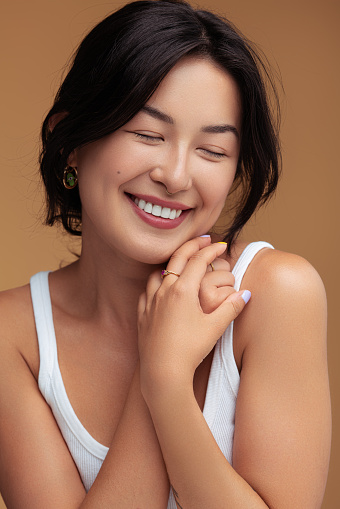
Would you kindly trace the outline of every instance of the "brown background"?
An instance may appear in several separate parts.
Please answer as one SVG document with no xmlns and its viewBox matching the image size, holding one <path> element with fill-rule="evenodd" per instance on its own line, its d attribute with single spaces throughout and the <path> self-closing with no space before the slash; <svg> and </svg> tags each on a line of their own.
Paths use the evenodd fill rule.
<svg viewBox="0 0 340 509">
<path fill-rule="evenodd" d="M 333 449 L 329 477 L 323 509 L 335 509 L 340 507 L 340 493 L 338 487 L 340 464 L 339 358 L 337 293 L 339 284 L 338 253 L 338 211 L 340 182 L 338 161 L 340 105 L 339 98 L 339 39 L 340 5 L 338 0 L 227 0 L 206 0 L 199 4 L 226 14 L 247 36 L 258 43 L 274 65 L 279 67 L 284 85 L 282 139 L 283 143 L 284 173 L 277 196 L 247 229 L 245 236 L 251 240 L 268 240 L 281 250 L 294 252 L 308 259 L 319 271 L 327 289 L 329 305 L 329 361 L 333 408 Z M 36 175 L 39 127 L 60 81 L 62 69 L 74 47 L 91 26 L 123 3 L 115 1 L 105 3 L 93 0 L 12 0 L 2 4 L 0 22 L 2 69 L 0 156 L 1 183 L 0 188 L 0 290 L 26 283 L 31 275 L 37 271 L 56 268 L 61 260 L 72 260 L 67 239 L 57 230 L 41 226 L 42 195 Z"/>
</svg>

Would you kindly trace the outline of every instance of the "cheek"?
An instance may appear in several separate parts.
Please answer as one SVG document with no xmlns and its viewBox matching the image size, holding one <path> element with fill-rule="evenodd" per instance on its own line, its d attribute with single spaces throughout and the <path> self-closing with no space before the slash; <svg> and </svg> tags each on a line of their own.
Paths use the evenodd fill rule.
<svg viewBox="0 0 340 509">
<path fill-rule="evenodd" d="M 215 204 L 217 208 L 224 205 L 224 203 L 231 188 L 233 183 L 236 171 L 236 168 L 227 168 L 223 167 L 222 171 L 217 171 L 213 174 L 207 174 L 202 180 L 202 188 L 204 192 L 207 204 L 211 206 Z"/>
<path fill-rule="evenodd" d="M 133 162 L 135 159 L 129 151 L 124 151 L 120 144 L 110 144 L 103 142 L 98 142 L 95 147 L 85 147 L 80 152 L 78 158 L 78 163 L 79 185 L 82 186 L 88 185 L 90 189 L 97 188 L 110 189 L 113 187 L 118 187 L 129 179 L 134 176 L 135 166 Z"/>
</svg>

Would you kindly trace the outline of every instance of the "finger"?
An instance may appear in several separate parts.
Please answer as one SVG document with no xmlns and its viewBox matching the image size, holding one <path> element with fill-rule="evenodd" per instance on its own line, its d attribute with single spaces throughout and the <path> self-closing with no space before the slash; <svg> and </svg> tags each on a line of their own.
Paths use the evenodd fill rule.
<svg viewBox="0 0 340 509">
<path fill-rule="evenodd" d="M 216 309 L 228 298 L 230 294 L 235 292 L 235 289 L 231 286 L 226 286 L 218 287 L 214 286 L 210 286 L 204 291 L 200 290 L 199 295 L 199 300 L 201 308 L 204 313 L 210 313 Z"/>
<path fill-rule="evenodd" d="M 138 301 L 137 312 L 138 317 L 141 318 L 143 315 L 145 311 L 146 307 L 146 294 L 144 291 L 140 296 Z"/>
<path fill-rule="evenodd" d="M 234 276 L 231 272 L 225 271 L 215 271 L 213 272 L 207 272 L 201 282 L 199 293 L 199 302 L 204 313 L 210 313 L 216 309 L 231 293 L 235 292 L 234 288 L 235 280 Z"/>
<path fill-rule="evenodd" d="M 228 244 L 222 243 L 216 243 L 208 246 L 193 254 L 186 264 L 181 274 L 181 283 L 188 288 L 194 288 L 198 289 L 205 274 L 206 274 L 208 265 L 224 252 Z"/>
<path fill-rule="evenodd" d="M 146 296 L 146 307 L 149 307 L 155 294 L 161 285 L 162 283 L 161 272 L 158 270 L 152 273 L 149 277 L 147 283 L 145 292 Z"/>
<path fill-rule="evenodd" d="M 235 279 L 234 275 L 230 272 L 225 270 L 217 270 L 213 271 L 208 271 L 202 280 L 201 285 L 201 290 L 205 291 L 204 290 L 209 287 L 213 286 L 218 288 L 224 286 L 230 286 L 234 287 L 235 283 Z"/>
<path fill-rule="evenodd" d="M 218 257 L 212 263 L 215 271 L 225 270 L 226 271 L 231 272 L 230 267 L 230 265 L 225 259 Z M 209 267 L 208 265 L 208 271 L 211 272 L 212 272 L 211 263 Z M 223 257 L 223 252 L 222 255 Z"/>
<path fill-rule="evenodd" d="M 208 273 L 203 279 L 199 291 L 199 300 L 201 304 L 202 309 L 206 312 L 210 312 L 218 307 L 230 294 L 235 292 L 234 285 L 234 280 L 233 275 L 229 274 L 229 278 L 222 283 L 221 281 L 214 282 L 212 283 L 208 281 Z"/>
<path fill-rule="evenodd" d="M 251 292 L 247 290 L 243 290 L 241 291 L 235 292 L 228 296 L 228 298 L 214 311 L 210 315 L 210 317 L 214 317 L 215 323 L 220 329 L 220 335 L 225 331 L 227 327 L 232 321 L 236 319 L 238 315 L 242 312 L 249 300 L 251 296 Z"/>
<path fill-rule="evenodd" d="M 197 252 L 211 243 L 211 237 L 197 237 L 182 245 L 181 247 L 174 252 L 169 261 L 167 265 L 167 270 L 172 271 L 180 275 L 184 269 L 189 259 Z M 170 274 L 165 276 L 163 280 L 166 285 L 173 284 L 176 280 L 177 276 Z"/>
</svg>

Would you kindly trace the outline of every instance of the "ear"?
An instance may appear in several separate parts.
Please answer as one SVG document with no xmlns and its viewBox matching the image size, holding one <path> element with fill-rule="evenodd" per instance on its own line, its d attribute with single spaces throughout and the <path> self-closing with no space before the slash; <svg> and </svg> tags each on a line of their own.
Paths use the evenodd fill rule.
<svg viewBox="0 0 340 509">
<path fill-rule="evenodd" d="M 49 122 L 48 120 L 49 131 L 52 132 L 56 125 L 64 118 L 68 115 L 68 112 L 58 112 L 60 113 L 56 113 L 50 117 Z"/>
<path fill-rule="evenodd" d="M 78 166 L 77 157 L 77 149 L 74 149 L 69 155 L 67 160 L 67 164 L 73 168 Z"/>
</svg>

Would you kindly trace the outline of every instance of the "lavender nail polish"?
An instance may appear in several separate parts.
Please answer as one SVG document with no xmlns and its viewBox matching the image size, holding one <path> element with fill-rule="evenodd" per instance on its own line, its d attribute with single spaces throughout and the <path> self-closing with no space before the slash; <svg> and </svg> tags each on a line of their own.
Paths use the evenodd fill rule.
<svg viewBox="0 0 340 509">
<path fill-rule="evenodd" d="M 245 290 L 242 294 L 242 298 L 244 301 L 246 305 L 249 301 L 251 296 L 251 292 L 249 290 Z"/>
</svg>

